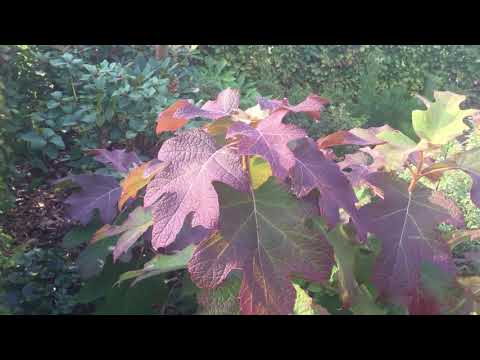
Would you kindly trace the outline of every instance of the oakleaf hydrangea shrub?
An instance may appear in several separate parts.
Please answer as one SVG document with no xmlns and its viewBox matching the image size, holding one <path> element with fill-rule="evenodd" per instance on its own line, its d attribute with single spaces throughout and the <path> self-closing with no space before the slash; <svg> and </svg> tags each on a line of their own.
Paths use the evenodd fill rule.
<svg viewBox="0 0 480 360">
<path fill-rule="evenodd" d="M 87 226 L 97 213 L 103 225 L 83 240 L 90 243 L 80 256 L 85 276 L 95 278 L 109 261 L 119 265 L 144 259 L 143 265 L 119 275 L 118 285 L 128 283 L 134 288 L 148 279 L 158 278 L 158 290 L 170 281 L 169 276 L 183 270 L 196 288 L 195 294 L 201 314 L 317 314 L 338 313 L 338 307 L 347 314 L 470 314 L 478 311 L 478 277 L 458 275 L 452 253 L 456 246 L 479 235 L 465 226 L 464 215 L 455 201 L 436 190 L 438 182 L 453 171 L 461 171 L 473 180 L 468 193 L 474 206 L 480 207 L 480 147 L 474 147 L 445 155 L 441 146 L 478 130 L 477 109 L 460 108 L 466 97 L 450 92 L 435 92 L 433 101 L 422 98 L 423 105 L 411 113 L 411 124 L 417 140 L 388 125 L 340 130 L 314 140 L 301 128 L 284 120 L 291 114 L 303 114 L 320 125 L 328 99 L 312 94 L 293 104 L 287 99 L 259 98 L 255 106 L 242 110 L 239 90 L 227 88 L 201 106 L 179 99 L 157 117 L 156 135 L 175 131 L 174 136 L 164 141 L 154 159 L 144 161 L 126 152 L 96 152 L 96 159 L 122 174 L 121 179 L 106 175 L 85 174 L 68 177 L 80 188 L 66 200 L 70 217 Z M 353 150 L 340 156 L 336 150 L 344 147 Z M 340 299 L 336 306 L 328 297 Z"/>
</svg>

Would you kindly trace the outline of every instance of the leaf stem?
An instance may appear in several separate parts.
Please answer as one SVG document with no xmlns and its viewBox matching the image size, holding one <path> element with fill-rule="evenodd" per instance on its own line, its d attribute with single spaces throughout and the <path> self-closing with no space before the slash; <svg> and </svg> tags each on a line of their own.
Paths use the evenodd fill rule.
<svg viewBox="0 0 480 360">
<path fill-rule="evenodd" d="M 418 163 L 418 165 L 415 172 L 412 172 L 412 179 L 408 188 L 409 193 L 412 193 L 416 184 L 418 181 L 423 175 L 422 174 L 422 169 L 424 162 L 424 153 L 422 149 L 420 152 L 420 159 Z"/>
</svg>

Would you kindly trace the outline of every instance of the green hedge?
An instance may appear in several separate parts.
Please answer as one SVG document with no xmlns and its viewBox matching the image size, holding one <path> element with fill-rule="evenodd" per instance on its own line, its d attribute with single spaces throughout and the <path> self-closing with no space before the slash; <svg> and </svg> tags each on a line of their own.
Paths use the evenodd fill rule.
<svg viewBox="0 0 480 360">
<path fill-rule="evenodd" d="M 445 89 L 469 91 L 480 91 L 478 84 L 480 77 L 480 47 L 476 45 L 467 46 L 461 45 L 280 45 L 276 46 L 256 45 L 220 45 L 216 46 L 201 46 L 199 50 L 207 55 L 226 59 L 230 66 L 241 69 L 247 77 L 255 80 L 272 78 L 280 86 L 276 89 L 285 97 L 295 85 L 309 88 L 313 91 L 323 94 L 347 90 L 359 90 L 359 85 L 366 66 L 370 63 L 372 55 L 382 64 L 377 87 L 383 89 L 401 85 L 405 87 L 411 92 L 423 92 L 427 80 L 434 80 L 436 89 Z"/>
</svg>

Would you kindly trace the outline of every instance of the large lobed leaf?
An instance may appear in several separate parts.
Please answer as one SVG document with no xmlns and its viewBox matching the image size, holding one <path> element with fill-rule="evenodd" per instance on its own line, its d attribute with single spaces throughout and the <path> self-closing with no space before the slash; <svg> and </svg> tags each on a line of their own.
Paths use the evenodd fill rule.
<svg viewBox="0 0 480 360">
<path fill-rule="evenodd" d="M 377 172 L 383 169 L 385 165 L 385 159 L 375 149 L 365 148 L 353 154 L 347 154 L 342 162 L 337 163 L 340 168 L 353 186 L 356 187 L 364 185 L 371 186 L 366 180 L 367 176 L 372 173 Z"/>
<path fill-rule="evenodd" d="M 358 212 L 355 206 L 357 199 L 352 187 L 347 178 L 336 163 L 325 158 L 323 154 L 318 150 L 313 140 L 306 138 L 290 143 L 290 147 L 294 155 L 295 163 L 290 172 L 290 176 L 292 181 L 292 189 L 296 196 L 300 197 L 304 197 L 314 189 L 318 189 L 321 195 L 319 202 L 320 213 L 326 218 L 329 226 L 335 226 L 340 220 L 340 215 L 339 211 L 341 207 L 348 212 L 356 226 L 361 238 L 365 238 L 366 233 L 358 216 Z"/>
<path fill-rule="evenodd" d="M 315 281 L 322 282 L 328 280 L 333 262 L 332 249 L 324 239 L 305 225 L 306 218 L 310 213 L 309 205 L 296 199 L 272 177 L 257 189 L 251 189 L 249 194 L 238 192 L 221 183 L 214 184 L 220 197 L 221 215 L 218 233 L 198 245 L 189 264 L 189 269 L 193 281 L 201 288 L 215 288 L 223 282 L 232 270 L 243 270 L 243 277 L 240 293 L 240 309 L 243 314 L 292 314 L 295 301 L 295 290 L 289 278 L 293 274 Z"/>
<path fill-rule="evenodd" d="M 69 196 L 65 201 L 68 206 L 67 213 L 72 219 L 80 221 L 84 225 L 88 224 L 94 214 L 94 210 L 98 209 L 100 213 L 100 217 L 103 223 L 111 223 L 117 214 L 117 204 L 121 193 L 121 189 L 116 179 L 112 176 L 94 175 L 86 175 L 74 175 L 67 178 L 81 187 L 81 191 L 76 192 Z"/>
<path fill-rule="evenodd" d="M 218 148 L 213 139 L 202 130 L 195 129 L 180 134 L 164 143 L 158 154 L 158 160 L 169 164 L 156 174 L 155 178 L 148 184 L 144 202 L 145 207 L 152 207 L 154 225 L 152 233 L 152 244 L 155 249 L 166 247 L 172 243 L 181 229 L 187 215 L 193 212 L 192 227 L 201 226 L 207 229 L 215 228 L 218 220 L 219 210 L 217 195 L 212 185 L 212 181 L 219 181 L 229 185 L 240 191 L 248 191 L 248 178 L 242 170 L 241 157 L 227 147 Z"/>
<path fill-rule="evenodd" d="M 274 112 L 262 121 L 257 127 L 253 127 L 242 122 L 236 122 L 229 128 L 226 138 L 240 137 L 240 141 L 238 145 L 238 150 L 241 155 L 260 155 L 270 163 L 273 174 L 283 180 L 287 177 L 289 171 L 295 163 L 295 159 L 292 152 L 287 145 L 290 141 L 305 137 L 306 133 L 301 129 L 293 125 L 287 125 L 282 123 L 282 119 L 288 112 L 288 110 L 279 110 Z"/>
<path fill-rule="evenodd" d="M 111 151 L 106 149 L 94 149 L 89 151 L 89 155 L 94 155 L 96 160 L 105 164 L 109 164 L 116 170 L 122 173 L 128 173 L 129 169 L 141 163 L 142 162 L 135 152 L 128 152 L 125 150 L 115 150 Z"/>
<path fill-rule="evenodd" d="M 159 114 L 157 121 L 156 133 L 159 134 L 165 131 L 174 131 L 182 127 L 191 119 L 197 117 L 202 117 L 214 120 L 220 119 L 229 116 L 239 109 L 239 90 L 228 88 L 219 93 L 215 101 L 207 101 L 202 107 L 198 107 L 189 103 L 187 100 L 179 100 L 171 106 Z"/>
<path fill-rule="evenodd" d="M 383 191 L 384 198 L 366 205 L 360 209 L 360 215 L 366 226 L 368 231 L 376 235 L 382 242 L 382 249 L 376 263 L 373 281 L 382 296 L 392 301 L 408 306 L 418 300 L 420 284 L 421 267 L 425 262 L 437 265 L 447 272 L 455 272 L 446 244 L 439 239 L 436 229 L 440 223 L 446 222 L 458 227 L 463 226 L 463 215 L 453 202 L 447 199 L 441 194 L 418 184 L 413 193 L 408 192 L 408 185 L 405 181 L 395 178 L 392 174 L 382 173 L 372 173 L 366 180 Z"/>
<path fill-rule="evenodd" d="M 464 118 L 475 114 L 478 110 L 474 109 L 460 110 L 460 104 L 465 101 L 466 96 L 461 95 L 450 92 L 440 92 L 438 91 L 434 93 L 435 102 L 431 103 L 424 100 L 427 110 L 416 110 L 412 112 L 412 122 L 414 130 L 421 139 L 427 141 L 432 144 L 442 145 L 447 143 L 463 133 L 469 127 L 463 122 Z"/>
</svg>

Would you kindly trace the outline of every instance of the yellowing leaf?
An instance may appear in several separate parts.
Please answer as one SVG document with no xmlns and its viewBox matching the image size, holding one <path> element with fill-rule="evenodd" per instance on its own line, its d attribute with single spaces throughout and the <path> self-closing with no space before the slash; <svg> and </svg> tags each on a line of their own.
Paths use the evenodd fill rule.
<svg viewBox="0 0 480 360">
<path fill-rule="evenodd" d="M 205 128 L 208 134 L 215 138 L 215 142 L 219 145 L 224 145 L 226 141 L 225 140 L 225 136 L 229 128 L 233 123 L 232 119 L 228 117 L 226 117 L 212 122 L 205 125 Z"/>
<path fill-rule="evenodd" d="M 308 293 L 299 286 L 294 283 L 294 287 L 296 291 L 296 299 L 294 307 L 294 312 L 293 310 L 294 315 L 329 315 L 328 311 L 321 306 L 315 303 L 312 298 L 308 294 Z"/>
<path fill-rule="evenodd" d="M 385 144 L 376 146 L 375 150 L 379 152 L 384 157 L 386 170 L 396 170 L 402 167 L 409 154 L 415 150 L 417 144 L 407 136 L 397 130 L 393 129 L 381 132 L 376 135 L 378 138 L 388 142 Z"/>
<path fill-rule="evenodd" d="M 268 162 L 262 158 L 258 156 L 254 156 L 250 158 L 250 176 L 253 188 L 253 189 L 257 189 L 267 181 L 272 175 L 272 171 Z"/>
<path fill-rule="evenodd" d="M 467 97 L 450 92 L 434 92 L 435 102 L 431 103 L 426 102 L 427 110 L 416 110 L 412 112 L 412 121 L 414 130 L 421 139 L 436 145 L 441 145 L 447 143 L 463 133 L 463 131 L 468 130 L 468 126 L 463 121 L 464 118 L 475 114 L 479 110 L 473 109 L 461 110 L 459 106 Z"/>
<path fill-rule="evenodd" d="M 122 191 L 118 204 L 119 211 L 121 210 L 128 199 L 137 197 L 138 190 L 139 191 L 148 184 L 158 171 L 160 171 L 165 165 L 157 167 L 154 172 L 150 173 L 147 177 L 144 177 L 145 170 L 146 170 L 150 162 L 147 162 L 133 169 L 121 183 L 121 187 Z"/>
</svg>

